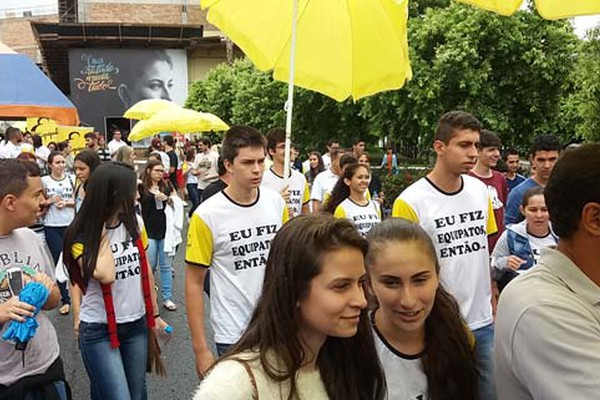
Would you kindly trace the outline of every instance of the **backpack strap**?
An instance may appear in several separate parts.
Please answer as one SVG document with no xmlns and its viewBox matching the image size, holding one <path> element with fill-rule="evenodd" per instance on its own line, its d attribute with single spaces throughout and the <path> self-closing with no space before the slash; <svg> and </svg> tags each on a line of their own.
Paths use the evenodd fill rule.
<svg viewBox="0 0 600 400">
<path fill-rule="evenodd" d="M 252 400 L 259 400 L 258 388 L 257 385 L 256 380 L 251 368 L 247 362 L 247 361 L 242 360 L 238 359 L 237 361 L 243 366 L 247 373 L 250 379 L 253 390 L 252 396 Z"/>
</svg>

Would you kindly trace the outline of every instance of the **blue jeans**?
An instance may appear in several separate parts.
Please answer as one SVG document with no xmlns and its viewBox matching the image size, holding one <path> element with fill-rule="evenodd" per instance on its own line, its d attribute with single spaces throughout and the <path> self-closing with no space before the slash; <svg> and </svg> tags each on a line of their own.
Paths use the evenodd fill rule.
<svg viewBox="0 0 600 400">
<path fill-rule="evenodd" d="M 156 274 L 156 267 L 158 264 L 162 297 L 163 302 L 172 298 L 172 285 L 171 264 L 164 250 L 164 239 L 148 239 L 147 257 L 149 265 L 154 273 Z"/>
<path fill-rule="evenodd" d="M 220 357 L 224 355 L 233 345 L 234 344 L 227 344 L 219 343 L 215 343 L 217 351 L 218 357 Z"/>
<path fill-rule="evenodd" d="M 53 259 L 55 266 L 58 261 L 60 254 L 63 250 L 63 245 L 64 233 L 67 227 L 54 227 L 44 226 L 44 232 L 47 244 Z M 67 282 L 57 282 L 61 295 L 61 304 L 70 304 L 70 297 Z"/>
<path fill-rule="evenodd" d="M 115 349 L 111 348 L 107 324 L 80 322 L 79 344 L 82 358 L 90 380 L 91 400 L 145 400 L 147 397 L 145 379 L 147 362 L 148 330 L 145 317 L 135 321 L 116 325 L 120 343 L 120 347 Z"/>
<path fill-rule="evenodd" d="M 476 357 L 477 367 L 479 374 L 479 398 L 482 400 L 496 400 L 496 393 L 493 369 L 493 352 L 494 330 L 494 325 L 491 324 L 484 327 L 472 331 L 476 341 Z"/>
</svg>

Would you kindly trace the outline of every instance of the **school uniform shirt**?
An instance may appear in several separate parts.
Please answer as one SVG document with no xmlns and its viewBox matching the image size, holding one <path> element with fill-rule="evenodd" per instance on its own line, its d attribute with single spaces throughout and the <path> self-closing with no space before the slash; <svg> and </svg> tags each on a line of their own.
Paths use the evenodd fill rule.
<svg viewBox="0 0 600 400">
<path fill-rule="evenodd" d="M 427 178 L 422 178 L 410 186 L 398 196 L 393 205 L 392 216 L 403 218 L 419 223 L 431 238 L 434 244 L 440 264 L 440 278 L 443 285 L 457 300 L 463 317 L 471 330 L 484 327 L 492 323 L 490 271 L 489 254 L 487 236 L 497 230 L 490 198 L 486 186 L 477 179 L 467 175 L 461 175 L 462 185 L 456 193 L 447 193 L 438 188 Z"/>
<path fill-rule="evenodd" d="M 210 268 L 211 309 L 210 313 L 215 343 L 234 344 L 240 337 L 250 318 L 262 289 L 265 267 L 272 239 L 288 217 L 286 204 L 280 194 L 267 188 L 260 188 L 255 202 L 248 205 L 241 205 L 229 198 L 223 190 L 201 203 L 192 215 L 189 228 L 186 255 L 186 263 L 200 267 Z"/>
<path fill-rule="evenodd" d="M 135 242 L 129 234 L 123 223 L 115 227 L 108 228 L 109 241 L 115 264 L 115 280 L 111 287 L 117 324 L 136 321 L 144 316 L 146 312 L 141 283 L 140 255 Z M 87 323 L 100 323 L 107 324 L 107 318 L 101 286 L 99 282 L 92 278 L 89 282 L 85 293 L 82 298 L 80 312 L 80 320 Z M 71 249 L 74 258 L 77 259 L 83 255 L 85 244 L 77 241 Z M 138 215 L 137 219 L 143 245 L 147 247 L 147 237 L 142 220 Z"/>
<path fill-rule="evenodd" d="M 538 262 L 541 256 L 541 252 L 543 248 L 547 248 L 551 247 L 556 246 L 557 242 L 556 236 L 550 231 L 546 236 L 540 237 L 534 235 L 530 233 L 528 235 L 529 242 L 531 249 L 535 266 Z"/>
<path fill-rule="evenodd" d="M 288 180 L 290 199 L 290 205 L 293 212 L 291 216 L 297 216 L 301 214 L 303 205 L 308 203 L 310 199 L 310 194 L 306 178 L 300 173 L 294 170 L 290 170 L 290 176 Z M 280 193 L 284 186 L 285 186 L 283 177 L 276 174 L 272 168 L 264 173 L 261 186 L 268 188 Z"/>
<path fill-rule="evenodd" d="M 0 149 L 0 159 L 13 159 L 17 157 L 21 152 L 21 150 L 20 146 L 16 145 L 9 141 Z"/>
<path fill-rule="evenodd" d="M 371 200 L 370 200 L 364 205 L 359 205 L 349 198 L 345 198 L 336 208 L 334 212 L 334 217 L 343 219 L 344 218 L 350 220 L 361 234 L 361 235 L 366 236 L 370 229 L 381 222 L 381 210 L 379 204 Z"/>
<path fill-rule="evenodd" d="M 4 303 L 12 297 L 18 294 L 24 285 L 31 280 L 31 276 L 39 272 L 46 274 L 54 281 L 54 264 L 45 245 L 38 235 L 28 228 L 21 228 L 13 231 L 9 235 L 0 236 L 0 303 Z M 0 340 L 0 385 L 7 386 L 26 376 L 30 376 L 44 373 L 59 356 L 59 345 L 55 329 L 45 313 L 41 311 L 35 319 L 39 325 L 34 336 L 29 342 L 24 353 L 15 349 L 15 342 Z M 0 336 L 4 333 L 10 324 L 9 322 L 0 326 Z"/>
<path fill-rule="evenodd" d="M 50 175 L 42 177 L 42 184 L 47 198 L 49 199 L 55 196 L 58 196 L 64 200 L 73 200 L 73 197 L 75 181 L 74 177 L 68 174 L 65 174 L 62 180 L 56 180 Z M 64 207 L 60 210 L 53 202 L 49 207 L 44 219 L 44 225 L 51 227 L 65 227 L 69 225 L 73 219 L 75 214 L 75 211 L 73 207 Z"/>
<path fill-rule="evenodd" d="M 329 196 L 335 185 L 339 179 L 339 176 L 335 174 L 328 168 L 316 176 L 312 186 L 311 194 L 310 199 L 319 201 L 324 204 L 325 199 Z"/>
</svg>

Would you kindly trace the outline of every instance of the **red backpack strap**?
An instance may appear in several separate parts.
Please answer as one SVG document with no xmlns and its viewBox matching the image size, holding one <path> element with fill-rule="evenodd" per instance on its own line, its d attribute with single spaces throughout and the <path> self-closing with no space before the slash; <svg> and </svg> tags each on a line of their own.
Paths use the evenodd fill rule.
<svg viewBox="0 0 600 400">
<path fill-rule="evenodd" d="M 108 324 L 109 335 L 110 335 L 111 348 L 118 348 L 120 345 L 118 338 L 116 318 L 113 300 L 112 295 L 111 284 L 101 284 L 101 286 Z"/>
</svg>

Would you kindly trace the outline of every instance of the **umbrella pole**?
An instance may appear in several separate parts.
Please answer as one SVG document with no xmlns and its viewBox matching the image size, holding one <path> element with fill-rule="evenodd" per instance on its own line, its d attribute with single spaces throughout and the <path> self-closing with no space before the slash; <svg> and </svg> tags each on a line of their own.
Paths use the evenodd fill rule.
<svg viewBox="0 0 600 400">
<path fill-rule="evenodd" d="M 288 178 L 290 173 L 291 147 L 291 136 L 292 122 L 293 106 L 294 88 L 295 66 L 296 44 L 297 17 L 298 11 L 298 0 L 293 0 L 293 13 L 292 28 L 290 48 L 290 62 L 288 84 L 288 97 L 285 105 L 286 115 L 286 131 L 285 146 L 284 169 L 284 185 L 288 184 Z"/>
</svg>

